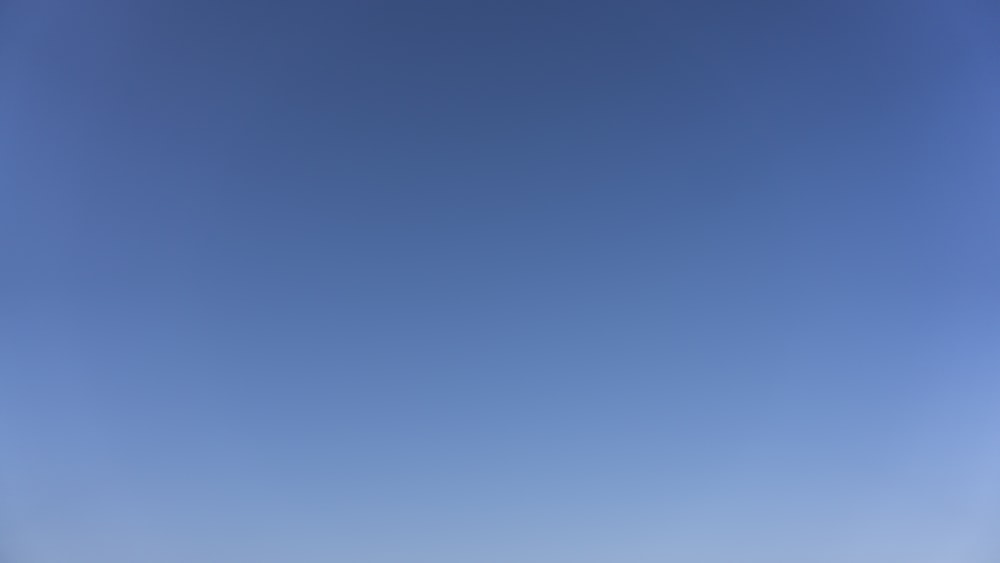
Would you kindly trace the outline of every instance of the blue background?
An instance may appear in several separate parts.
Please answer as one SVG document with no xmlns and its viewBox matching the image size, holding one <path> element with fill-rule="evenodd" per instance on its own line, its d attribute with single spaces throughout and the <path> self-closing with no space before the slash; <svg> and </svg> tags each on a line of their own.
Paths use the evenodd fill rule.
<svg viewBox="0 0 1000 563">
<path fill-rule="evenodd" d="M 648 563 L 677 562 L 984 563 L 1000 553 L 1000 15 L 993 3 L 968 0 L 750 2 L 361 0 L 321 1 L 8 0 L 0 12 L 0 556 L 13 563 L 321 562 L 382 563 Z"/>
</svg>

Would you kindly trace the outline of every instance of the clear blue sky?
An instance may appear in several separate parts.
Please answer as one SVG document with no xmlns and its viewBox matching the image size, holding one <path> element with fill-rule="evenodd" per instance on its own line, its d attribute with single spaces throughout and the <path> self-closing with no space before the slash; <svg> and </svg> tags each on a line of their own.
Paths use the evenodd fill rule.
<svg viewBox="0 0 1000 563">
<path fill-rule="evenodd" d="M 987 563 L 1000 555 L 1000 14 L 994 3 L 969 0 L 769 1 L 425 1 L 8 0 L 0 8 L 0 554 L 3 563 Z"/>
</svg>

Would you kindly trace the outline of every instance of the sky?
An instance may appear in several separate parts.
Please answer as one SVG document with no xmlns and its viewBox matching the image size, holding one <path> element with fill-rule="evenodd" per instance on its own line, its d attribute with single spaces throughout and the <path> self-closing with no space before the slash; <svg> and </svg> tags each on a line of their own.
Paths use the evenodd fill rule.
<svg viewBox="0 0 1000 563">
<path fill-rule="evenodd" d="M 1000 9 L 979 0 L 670 1 L 248 0 L 8 0 L 0 5 L 0 557 L 2 563 L 734 563 L 987 563 L 1000 555 Z"/>
</svg>

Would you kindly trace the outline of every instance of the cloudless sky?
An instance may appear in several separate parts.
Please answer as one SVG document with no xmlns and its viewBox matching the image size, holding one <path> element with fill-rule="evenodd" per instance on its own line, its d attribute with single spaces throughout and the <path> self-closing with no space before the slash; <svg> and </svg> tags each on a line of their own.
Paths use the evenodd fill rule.
<svg viewBox="0 0 1000 563">
<path fill-rule="evenodd" d="M 0 5 L 0 561 L 7 563 L 986 563 L 1000 556 L 1000 12 L 992 2 L 961 0 L 697 1 L 219 0 L 9 0 Z"/>
</svg>

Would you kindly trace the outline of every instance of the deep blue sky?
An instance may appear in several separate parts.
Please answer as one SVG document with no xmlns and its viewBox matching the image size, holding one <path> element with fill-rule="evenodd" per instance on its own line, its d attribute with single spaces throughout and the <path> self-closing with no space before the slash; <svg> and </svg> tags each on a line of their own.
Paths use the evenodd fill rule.
<svg viewBox="0 0 1000 563">
<path fill-rule="evenodd" d="M 7 0 L 0 11 L 0 546 L 10 563 L 733 563 L 985 563 L 1000 552 L 1000 149 L 1000 13 L 992 3 L 967 0 L 755 2 L 360 0 L 351 1 Z"/>
</svg>

